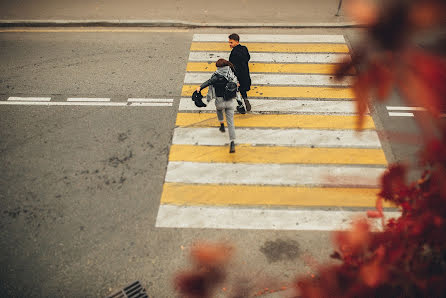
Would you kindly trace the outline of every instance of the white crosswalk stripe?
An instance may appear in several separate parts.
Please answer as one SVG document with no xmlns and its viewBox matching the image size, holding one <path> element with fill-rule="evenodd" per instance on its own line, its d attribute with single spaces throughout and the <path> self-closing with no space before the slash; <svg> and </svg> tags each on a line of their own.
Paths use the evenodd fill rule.
<svg viewBox="0 0 446 298">
<path fill-rule="evenodd" d="M 287 74 L 259 74 L 255 73 L 251 74 L 252 84 L 255 85 L 272 85 L 305 86 L 350 86 L 352 82 L 351 78 L 341 81 L 336 81 L 333 75 L 311 75 L 293 74 L 295 75 Z M 189 84 L 200 84 L 209 79 L 213 72 L 208 73 L 187 73 L 185 77 L 184 83 Z"/>
<path fill-rule="evenodd" d="M 256 42 L 286 43 L 346 43 L 345 39 L 343 35 L 272 35 L 245 34 L 243 37 L 243 43 Z M 228 42 L 228 35 L 224 34 L 195 34 L 192 41 L 201 42 Z"/>
<path fill-rule="evenodd" d="M 334 115 L 338 114 L 343 115 L 356 114 L 356 107 L 353 101 L 316 100 L 296 100 L 282 99 L 276 100 L 254 99 L 250 99 L 252 106 L 252 112 L 264 113 L 271 112 L 301 113 L 307 113 L 330 114 Z M 210 111 L 215 112 L 215 105 L 212 103 L 203 108 L 196 107 L 190 98 L 182 98 L 180 101 L 180 111 Z"/>
<path fill-rule="evenodd" d="M 251 58 L 250 61 L 252 63 L 258 62 L 265 63 L 339 63 L 340 60 L 351 60 L 350 55 L 346 54 L 341 54 L 325 53 L 321 54 L 317 53 L 302 54 L 298 53 L 250 53 Z M 189 61 L 194 62 L 214 62 L 221 58 L 229 59 L 229 52 L 191 52 L 189 55 Z"/>
<path fill-rule="evenodd" d="M 357 132 L 350 130 L 327 130 L 305 129 L 250 129 L 238 128 L 236 132 L 237 134 L 237 142 L 240 144 L 265 145 L 272 146 L 311 146 L 317 144 L 318 147 L 335 147 L 340 148 L 344 147 L 357 148 L 380 148 L 381 145 L 376 131 L 366 130 L 361 132 Z M 220 146 L 229 144 L 228 137 L 224 134 L 215 134 L 215 128 L 199 128 L 177 127 L 174 132 L 173 141 L 174 144 L 182 144 L 206 146 Z"/>
</svg>

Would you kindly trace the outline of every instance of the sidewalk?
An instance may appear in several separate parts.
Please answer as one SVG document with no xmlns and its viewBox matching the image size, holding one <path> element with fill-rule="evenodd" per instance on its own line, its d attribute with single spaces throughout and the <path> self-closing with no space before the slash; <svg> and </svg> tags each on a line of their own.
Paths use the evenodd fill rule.
<svg viewBox="0 0 446 298">
<path fill-rule="evenodd" d="M 21 1 L 0 1 L 0 26 L 45 26 L 49 25 L 72 26 L 116 26 L 156 26 L 237 27 L 342 27 L 354 25 L 340 10 L 339 16 L 335 16 L 339 4 L 339 0 L 281 0 L 277 1 L 263 0 L 228 0 L 224 1 L 194 0 L 167 0 L 163 1 L 151 0 L 101 0 L 97 1 L 87 0 L 25 0 Z"/>
</svg>

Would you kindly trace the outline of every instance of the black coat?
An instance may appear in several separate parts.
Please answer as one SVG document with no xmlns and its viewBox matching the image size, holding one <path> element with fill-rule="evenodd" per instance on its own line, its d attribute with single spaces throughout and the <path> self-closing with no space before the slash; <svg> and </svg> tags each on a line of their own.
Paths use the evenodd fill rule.
<svg viewBox="0 0 446 298">
<path fill-rule="evenodd" d="M 234 65 L 235 69 L 235 74 L 237 77 L 240 84 L 239 90 L 246 91 L 250 90 L 251 82 L 250 74 L 249 69 L 248 63 L 250 59 L 250 55 L 248 50 L 246 46 L 239 45 L 233 48 L 229 57 L 229 61 Z"/>
</svg>

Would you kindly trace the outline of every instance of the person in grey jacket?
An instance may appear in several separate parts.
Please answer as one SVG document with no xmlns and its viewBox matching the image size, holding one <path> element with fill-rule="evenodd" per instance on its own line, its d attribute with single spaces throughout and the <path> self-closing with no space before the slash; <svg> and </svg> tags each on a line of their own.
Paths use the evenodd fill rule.
<svg viewBox="0 0 446 298">
<path fill-rule="evenodd" d="M 238 85 L 238 80 L 234 73 L 234 68 L 231 62 L 224 59 L 219 59 L 216 63 L 217 69 L 211 77 L 210 79 L 205 82 L 199 87 L 197 88 L 197 92 L 209 86 L 207 97 L 208 102 L 215 98 L 215 103 L 217 115 L 220 125 L 219 130 L 224 133 L 225 132 L 223 111 L 226 116 L 226 120 L 229 132 L 230 144 L 230 153 L 235 153 L 235 144 L 234 142 L 236 137 L 235 133 L 234 118 L 234 103 L 233 98 L 229 100 L 225 100 L 222 96 L 217 96 L 217 94 L 221 94 L 221 90 L 216 90 L 216 88 L 221 88 L 219 81 L 224 77 L 228 82 L 232 82 Z M 237 101 L 241 104 L 241 98 L 239 92 L 236 92 Z"/>
</svg>

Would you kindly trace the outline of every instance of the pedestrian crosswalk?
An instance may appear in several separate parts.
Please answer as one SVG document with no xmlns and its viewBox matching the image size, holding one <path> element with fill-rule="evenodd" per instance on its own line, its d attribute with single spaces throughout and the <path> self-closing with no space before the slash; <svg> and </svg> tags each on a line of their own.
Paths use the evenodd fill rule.
<svg viewBox="0 0 446 298">
<path fill-rule="evenodd" d="M 228 135 L 220 133 L 213 103 L 204 108 L 197 108 L 189 98 L 196 87 L 209 78 L 215 69 L 215 61 L 221 58 L 228 59 L 230 49 L 227 42 L 227 35 L 215 34 L 195 34 L 192 41 L 172 143 L 156 226 L 166 227 L 300 230 L 332 230 L 346 227 L 353 216 L 364 213 L 364 208 L 373 208 L 378 190 L 378 179 L 386 167 L 387 163 L 371 115 L 365 115 L 363 132 L 355 132 L 357 122 L 351 86 L 354 73 L 342 83 L 333 79 L 334 66 L 341 60 L 350 58 L 348 45 L 342 35 L 241 35 L 241 43 L 247 46 L 251 54 L 250 64 L 252 87 L 248 93 L 253 111 L 245 115 L 235 114 L 236 137 L 236 154 L 228 154 Z M 388 212 L 392 216 L 397 212 Z"/>
</svg>

